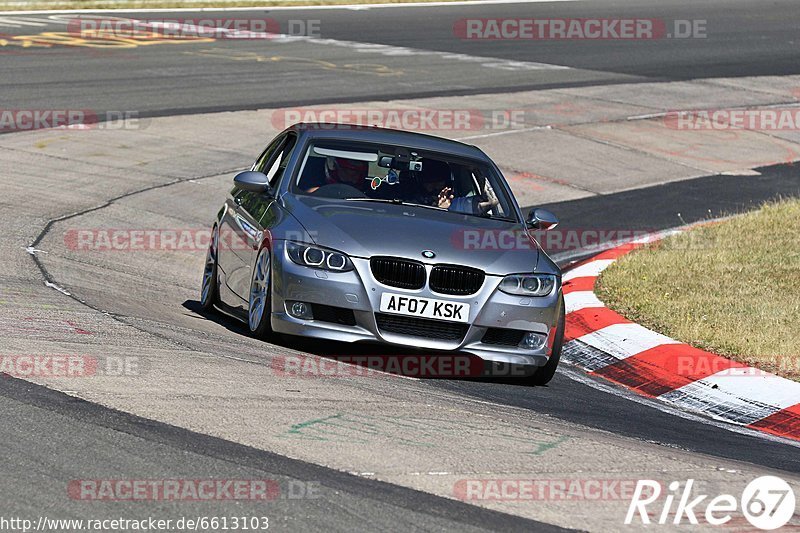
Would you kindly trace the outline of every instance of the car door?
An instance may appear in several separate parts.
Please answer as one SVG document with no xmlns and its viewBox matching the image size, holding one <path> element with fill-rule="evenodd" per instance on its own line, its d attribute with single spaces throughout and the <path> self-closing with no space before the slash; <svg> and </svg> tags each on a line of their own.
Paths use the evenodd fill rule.
<svg viewBox="0 0 800 533">
<path fill-rule="evenodd" d="M 251 275 L 260 250 L 260 246 L 263 241 L 264 232 L 270 230 L 283 218 L 280 212 L 282 208 L 279 202 L 273 194 L 253 194 L 242 205 L 243 210 L 250 216 L 248 220 L 256 224 L 257 230 L 257 239 L 252 242 L 250 264 Z M 278 150 L 274 154 L 255 165 L 254 170 L 261 171 L 268 177 L 271 190 L 278 191 L 281 186 L 281 182 L 294 149 L 297 143 L 297 135 L 293 132 L 289 132 Z M 248 293 L 250 288 L 248 284 Z"/>
<path fill-rule="evenodd" d="M 274 196 L 270 193 L 261 194 L 239 190 L 235 190 L 232 196 L 233 201 L 228 211 L 228 226 L 236 236 L 236 240 L 240 245 L 235 247 L 231 255 L 235 255 L 236 274 L 229 278 L 229 287 L 243 303 L 246 309 L 249 300 L 249 294 L 253 267 L 262 239 L 264 229 L 270 225 L 270 221 L 278 218 L 269 212 L 277 208 Z M 276 190 L 296 142 L 296 135 L 292 132 L 275 139 L 254 165 L 253 170 L 262 172 L 268 176 L 272 191 Z"/>
<path fill-rule="evenodd" d="M 225 212 L 220 223 L 220 242 L 218 258 L 219 268 L 223 271 L 225 289 L 221 293 L 222 301 L 235 308 L 246 309 L 252 272 L 251 268 L 253 247 L 260 239 L 258 223 L 251 215 L 259 195 L 234 187 L 227 200 Z M 253 166 L 251 170 L 259 170 L 266 166 L 273 157 L 277 155 L 286 140 L 286 135 L 281 135 L 270 143 Z"/>
</svg>

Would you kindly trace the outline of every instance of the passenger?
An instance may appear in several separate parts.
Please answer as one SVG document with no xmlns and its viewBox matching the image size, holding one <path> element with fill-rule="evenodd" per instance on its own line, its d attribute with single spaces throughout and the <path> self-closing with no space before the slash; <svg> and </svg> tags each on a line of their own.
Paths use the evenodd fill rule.
<svg viewBox="0 0 800 533">
<path fill-rule="evenodd" d="M 342 184 L 351 186 L 364 193 L 367 188 L 367 180 L 369 169 L 369 164 L 365 161 L 354 160 L 345 158 L 327 157 L 325 165 L 325 183 L 321 186 L 336 184 Z M 312 193 L 319 189 L 319 185 L 306 190 L 307 193 Z"/>
</svg>

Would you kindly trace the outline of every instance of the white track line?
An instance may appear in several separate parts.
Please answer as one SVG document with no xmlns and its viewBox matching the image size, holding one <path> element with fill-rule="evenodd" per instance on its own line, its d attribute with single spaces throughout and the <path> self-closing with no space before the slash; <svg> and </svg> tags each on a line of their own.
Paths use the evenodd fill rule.
<svg viewBox="0 0 800 533">
<path fill-rule="evenodd" d="M 665 344 L 682 344 L 677 341 L 658 333 L 652 331 L 636 323 L 617 323 L 579 337 L 577 340 L 600 350 L 619 359 L 624 359 Z"/>
<path fill-rule="evenodd" d="M 49 14 L 78 13 L 112 13 L 116 12 L 129 13 L 174 12 L 232 11 L 249 11 L 266 10 L 270 11 L 285 10 L 333 10 L 337 9 L 354 10 L 400 8 L 441 7 L 482 5 L 531 4 L 582 1 L 580 0 L 467 0 L 465 1 L 441 2 L 423 2 L 360 4 L 293 6 L 261 6 L 257 5 L 245 7 L 181 8 L 159 8 L 149 9 L 145 8 L 129 9 L 121 8 L 99 9 L 81 9 L 0 11 L 0 15 Z M 6 5 L 17 5 L 21 6 L 32 5 L 35 2 L 5 2 Z"/>
<path fill-rule="evenodd" d="M 29 26 L 40 27 L 48 25 L 49 21 L 46 19 L 39 19 L 24 17 L 15 17 L 11 18 L 5 17 L 0 17 L 0 27 L 10 27 L 19 28 L 23 26 Z"/>
<path fill-rule="evenodd" d="M 606 260 L 595 260 L 580 266 L 569 271 L 563 275 L 563 282 L 582 277 L 595 277 L 597 276 L 610 265 L 615 261 L 612 259 L 608 259 Z"/>
<path fill-rule="evenodd" d="M 800 449 L 800 442 L 780 437 L 760 431 L 718 420 L 698 413 L 687 411 L 670 403 L 638 395 L 627 389 L 621 388 L 606 381 L 599 380 L 589 375 L 579 367 L 568 363 L 568 367 L 563 364 L 559 366 L 558 373 L 574 381 L 618 397 L 653 408 L 658 411 L 688 420 L 719 428 L 730 432 L 754 437 L 795 447 Z"/>
<path fill-rule="evenodd" d="M 551 130 L 554 128 L 550 125 L 545 125 L 541 126 L 534 126 L 530 127 L 513 129 L 505 131 L 474 135 L 455 139 L 462 142 L 464 141 L 494 137 L 503 135 L 514 134 L 543 130 Z M 566 66 L 561 68 L 567 68 Z"/>
<path fill-rule="evenodd" d="M 750 399 L 755 399 L 768 405 L 784 409 L 794 406 L 800 401 L 797 383 L 782 377 L 750 367 L 744 368 L 732 368 L 723 370 L 700 380 L 713 390 L 736 395 Z"/>
<path fill-rule="evenodd" d="M 564 294 L 565 304 L 565 313 L 569 314 L 571 312 L 587 308 L 605 308 L 606 306 L 596 295 L 593 291 L 577 291 Z"/>
<path fill-rule="evenodd" d="M 545 63 L 511 60 L 499 58 L 469 55 L 465 54 L 370 43 L 332 39 L 281 35 L 270 42 L 276 43 L 285 42 L 285 43 L 301 41 L 322 46 L 335 46 L 353 49 L 357 52 L 378 54 L 386 56 L 430 56 L 452 61 L 460 61 L 479 64 L 483 67 L 509 71 L 567 70 L 572 70 L 570 67 Z"/>
</svg>

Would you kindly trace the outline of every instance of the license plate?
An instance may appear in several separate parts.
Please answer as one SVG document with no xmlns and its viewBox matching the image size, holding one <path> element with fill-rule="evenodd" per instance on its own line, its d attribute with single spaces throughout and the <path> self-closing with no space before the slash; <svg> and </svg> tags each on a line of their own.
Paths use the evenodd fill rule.
<svg viewBox="0 0 800 533">
<path fill-rule="evenodd" d="M 460 322 L 468 322 L 469 318 L 470 305 L 465 303 L 426 298 L 415 297 L 390 293 L 383 293 L 381 297 L 380 312 L 399 314 L 441 320 Z"/>
</svg>

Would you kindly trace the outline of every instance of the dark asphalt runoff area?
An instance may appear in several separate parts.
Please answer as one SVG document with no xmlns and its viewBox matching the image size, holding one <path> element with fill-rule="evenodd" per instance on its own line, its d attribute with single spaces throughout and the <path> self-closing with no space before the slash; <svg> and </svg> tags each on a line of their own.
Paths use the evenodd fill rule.
<svg viewBox="0 0 800 533">
<path fill-rule="evenodd" d="M 768 3 L 738 0 L 624 2 L 594 1 L 356 10 L 259 10 L 251 11 L 112 14 L 141 20 L 217 18 L 275 19 L 282 32 L 289 32 L 289 20 L 318 24 L 320 38 L 330 42 L 223 39 L 207 43 L 158 44 L 118 49 L 57 46 L 52 48 L 22 47 L 13 43 L 0 47 L 3 75 L 0 81 L 0 104 L 7 108 L 75 108 L 96 110 L 135 111 L 143 117 L 341 102 L 484 93 L 649 81 L 669 81 L 722 77 L 800 74 L 796 48 L 800 38 L 800 4 L 792 0 L 775 0 Z M 466 18 L 567 17 L 586 18 L 606 16 L 659 19 L 672 28 L 675 20 L 705 20 L 705 38 L 639 40 L 635 41 L 587 40 L 518 41 L 514 40 L 464 40 L 453 31 L 457 21 Z M 452 60 L 433 55 L 355 50 L 353 42 L 462 54 L 487 61 Z M 0 26 L 0 33 L 19 36 L 51 32 L 70 33 L 66 23 L 42 25 Z M 528 70 L 524 66 L 505 68 L 486 67 L 482 64 L 504 61 L 538 63 L 570 67 L 566 70 Z"/>
</svg>

